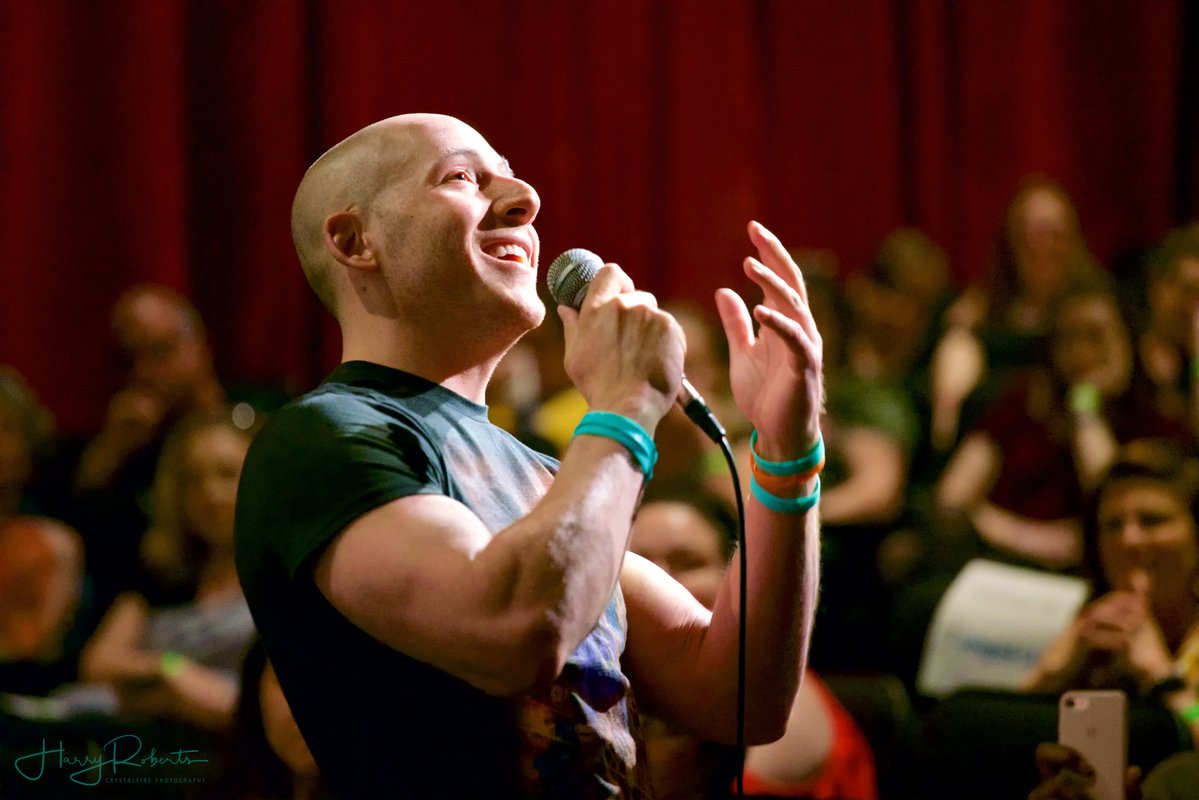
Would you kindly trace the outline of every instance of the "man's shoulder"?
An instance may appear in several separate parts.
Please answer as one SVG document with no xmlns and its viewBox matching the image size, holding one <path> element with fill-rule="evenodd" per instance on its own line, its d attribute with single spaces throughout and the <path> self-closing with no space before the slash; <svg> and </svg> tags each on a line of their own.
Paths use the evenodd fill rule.
<svg viewBox="0 0 1199 800">
<path fill-rule="evenodd" d="M 419 418 L 403 405 L 401 400 L 371 388 L 337 383 L 325 383 L 287 404 L 272 414 L 258 437 L 265 440 L 278 439 L 289 440 L 297 436 L 307 439 L 317 436 L 351 432 L 380 425 L 406 424 L 413 427 L 422 427 Z"/>
</svg>

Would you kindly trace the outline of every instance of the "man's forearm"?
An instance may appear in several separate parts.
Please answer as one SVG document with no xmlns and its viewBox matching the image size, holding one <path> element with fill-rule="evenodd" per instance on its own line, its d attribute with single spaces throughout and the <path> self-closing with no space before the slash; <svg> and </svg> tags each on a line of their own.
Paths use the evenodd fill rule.
<svg viewBox="0 0 1199 800">
<path fill-rule="evenodd" d="M 747 504 L 747 582 L 746 726 L 749 741 L 770 741 L 782 733 L 805 666 L 812 633 L 819 586 L 819 528 L 818 507 L 802 515 L 783 514 L 769 510 L 752 499 Z M 733 736 L 736 706 L 740 573 L 737 554 L 725 575 L 701 653 L 704 670 L 712 679 L 713 700 L 720 716 L 729 720 L 728 737 Z"/>
</svg>

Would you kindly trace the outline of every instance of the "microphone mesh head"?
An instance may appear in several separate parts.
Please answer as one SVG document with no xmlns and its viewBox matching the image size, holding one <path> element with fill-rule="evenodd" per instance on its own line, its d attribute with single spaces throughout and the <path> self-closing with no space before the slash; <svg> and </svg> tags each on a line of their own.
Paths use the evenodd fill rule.
<svg viewBox="0 0 1199 800">
<path fill-rule="evenodd" d="M 574 248 L 564 252 L 553 261 L 547 272 L 547 282 L 550 293 L 557 304 L 579 308 L 586 294 L 587 288 L 604 263 L 599 256 L 583 248 Z"/>
</svg>

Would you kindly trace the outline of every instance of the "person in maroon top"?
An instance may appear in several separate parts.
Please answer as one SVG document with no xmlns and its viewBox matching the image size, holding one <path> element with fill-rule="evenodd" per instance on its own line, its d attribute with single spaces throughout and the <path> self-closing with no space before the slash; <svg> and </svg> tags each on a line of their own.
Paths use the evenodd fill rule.
<svg viewBox="0 0 1199 800">
<path fill-rule="evenodd" d="M 1109 285 L 1097 280 L 1070 289 L 1056 304 L 1050 318 L 1046 363 L 1012 382 L 962 442 L 937 485 L 936 500 L 942 510 L 964 514 L 986 547 L 1005 557 L 1053 570 L 1077 567 L 1082 555 L 1079 515 L 1083 497 L 1109 464 L 1118 444 L 1145 437 L 1189 436 L 1185 425 L 1160 414 L 1134 365 L 1130 336 Z"/>
</svg>

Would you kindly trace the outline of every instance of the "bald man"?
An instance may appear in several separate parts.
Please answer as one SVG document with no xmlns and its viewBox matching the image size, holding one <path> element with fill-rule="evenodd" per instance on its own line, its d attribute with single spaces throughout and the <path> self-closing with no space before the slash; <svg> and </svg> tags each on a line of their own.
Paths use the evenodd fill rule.
<svg viewBox="0 0 1199 800">
<path fill-rule="evenodd" d="M 293 203 L 293 236 L 305 275 L 342 326 L 343 362 L 319 388 L 278 412 L 253 445 L 243 473 L 237 515 L 238 568 L 248 601 L 297 722 L 336 798 L 595 798 L 647 796 L 636 706 L 703 738 L 733 742 L 736 731 L 737 570 L 731 570 L 711 613 L 653 564 L 625 552 L 646 472 L 631 450 L 607 435 L 579 434 L 558 462 L 527 449 L 488 421 L 484 390 L 498 360 L 545 312 L 536 292 L 539 197 L 477 131 L 449 116 L 407 115 L 372 124 L 334 147 L 307 171 Z M 805 303 L 801 277 L 777 238 L 753 223 L 748 234 L 759 255 L 744 267 L 768 298 L 753 313 L 762 329 L 755 337 L 750 313 L 738 295 L 723 289 L 716 298 L 732 351 L 732 382 L 740 407 L 757 426 L 759 455 L 780 462 L 806 453 L 819 438 L 821 343 Z M 685 347 L 680 327 L 614 265 L 604 265 L 579 311 L 559 308 L 566 330 L 566 370 L 593 410 L 611 412 L 652 433 L 678 392 Z M 761 742 L 781 735 L 803 666 L 818 579 L 816 512 L 783 513 L 749 502 L 748 738 Z"/>
</svg>

